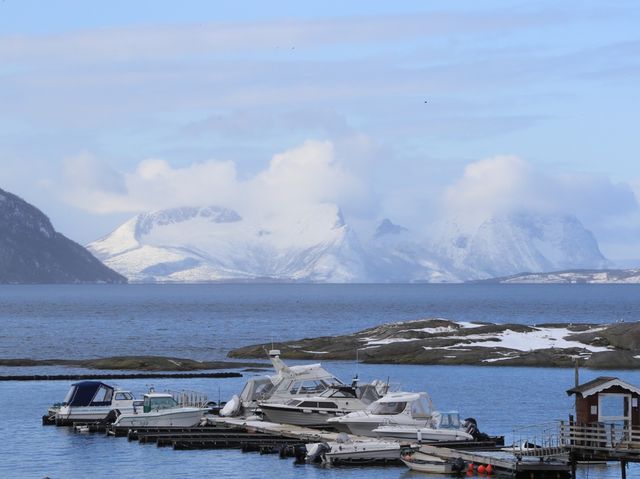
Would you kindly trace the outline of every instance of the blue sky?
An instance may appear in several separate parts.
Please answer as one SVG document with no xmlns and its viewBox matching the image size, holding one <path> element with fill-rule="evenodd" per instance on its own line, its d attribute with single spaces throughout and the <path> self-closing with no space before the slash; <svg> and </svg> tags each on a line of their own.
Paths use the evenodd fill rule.
<svg viewBox="0 0 640 479">
<path fill-rule="evenodd" d="M 310 188 L 294 188 L 282 202 L 337 201 L 353 225 L 373 223 L 384 217 L 426 232 L 440 216 L 477 217 L 492 215 L 496 204 L 574 214 L 597 235 L 604 253 L 611 258 L 640 258 L 640 163 L 637 152 L 640 117 L 640 6 L 635 2 L 316 2 L 306 2 L 112 1 L 108 2 L 3 0 L 0 11 L 0 187 L 20 195 L 45 211 L 59 230 L 82 243 L 98 238 L 138 211 L 199 202 L 241 208 L 237 200 L 263 178 L 276 178 L 281 185 L 314 185 Z M 286 168 L 273 162 L 286 157 Z"/>
</svg>

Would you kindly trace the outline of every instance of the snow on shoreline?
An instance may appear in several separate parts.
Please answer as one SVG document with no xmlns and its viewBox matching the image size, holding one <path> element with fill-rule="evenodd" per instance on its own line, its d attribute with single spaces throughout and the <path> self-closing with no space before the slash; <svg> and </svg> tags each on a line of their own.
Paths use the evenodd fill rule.
<svg viewBox="0 0 640 479">
<path fill-rule="evenodd" d="M 451 321 L 451 325 L 426 328 L 409 329 L 402 332 L 418 332 L 432 334 L 446 334 L 445 338 L 460 341 L 451 345 L 439 347 L 423 346 L 424 350 L 441 350 L 456 351 L 479 347 L 486 348 L 500 348 L 524 352 L 548 349 L 581 349 L 593 353 L 611 351 L 612 347 L 594 346 L 566 338 L 577 333 L 565 327 L 532 327 L 533 330 L 520 332 L 509 329 L 502 331 L 463 335 L 448 335 L 464 329 L 476 328 L 487 325 L 470 322 L 455 322 Z M 367 337 L 361 339 L 366 347 L 373 347 L 395 343 L 418 341 L 425 338 L 390 337 L 386 338 Z M 502 357 L 485 360 L 490 362 L 510 359 L 514 356 Z M 607 328 L 598 327 L 587 330 L 589 332 L 596 332 Z"/>
</svg>

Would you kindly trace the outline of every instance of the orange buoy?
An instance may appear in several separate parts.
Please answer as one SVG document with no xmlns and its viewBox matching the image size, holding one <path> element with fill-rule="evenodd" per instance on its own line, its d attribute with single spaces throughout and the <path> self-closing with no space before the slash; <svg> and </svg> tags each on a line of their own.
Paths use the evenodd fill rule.
<svg viewBox="0 0 640 479">
<path fill-rule="evenodd" d="M 493 468 L 491 464 L 488 464 L 485 469 L 485 472 L 489 475 L 493 473 Z"/>
<path fill-rule="evenodd" d="M 484 474 L 485 472 L 485 466 L 483 465 L 479 465 L 477 469 L 477 472 L 480 474 Z"/>
</svg>

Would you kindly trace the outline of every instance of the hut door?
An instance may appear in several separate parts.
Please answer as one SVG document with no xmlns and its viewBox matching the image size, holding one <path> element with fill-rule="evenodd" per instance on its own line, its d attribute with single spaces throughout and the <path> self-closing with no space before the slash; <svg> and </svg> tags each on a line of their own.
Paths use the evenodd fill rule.
<svg viewBox="0 0 640 479">
<path fill-rule="evenodd" d="M 605 424 L 607 429 L 608 435 L 611 435 L 610 440 L 613 444 L 625 438 L 625 429 L 628 429 L 631 424 L 631 395 L 627 394 L 601 393 L 598 396 L 598 421 Z"/>
</svg>

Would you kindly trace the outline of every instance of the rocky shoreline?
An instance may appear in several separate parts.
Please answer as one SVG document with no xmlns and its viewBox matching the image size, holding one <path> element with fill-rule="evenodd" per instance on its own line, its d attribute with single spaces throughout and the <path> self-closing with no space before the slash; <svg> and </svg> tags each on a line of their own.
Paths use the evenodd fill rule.
<svg viewBox="0 0 640 479">
<path fill-rule="evenodd" d="M 581 366 L 593 369 L 640 369 L 640 322 L 623 322 L 612 324 L 570 324 L 560 323 L 535 325 L 456 322 L 438 318 L 384 324 L 348 335 L 308 338 L 274 344 L 284 359 L 355 360 L 357 351 L 358 360 L 365 363 L 421 364 L 430 365 L 530 366 L 535 367 L 573 367 L 577 359 Z M 232 358 L 263 358 L 266 350 L 272 347 L 270 343 L 253 345 L 232 350 L 228 356 Z"/>
<path fill-rule="evenodd" d="M 156 356 L 118 356 L 95 359 L 45 359 L 41 360 L 24 358 L 10 359 L 0 359 L 0 366 L 9 367 L 66 366 L 100 370 L 141 371 L 190 371 L 224 369 L 255 368 L 269 367 L 263 363 L 227 361 L 198 361 L 190 359 Z"/>
</svg>

